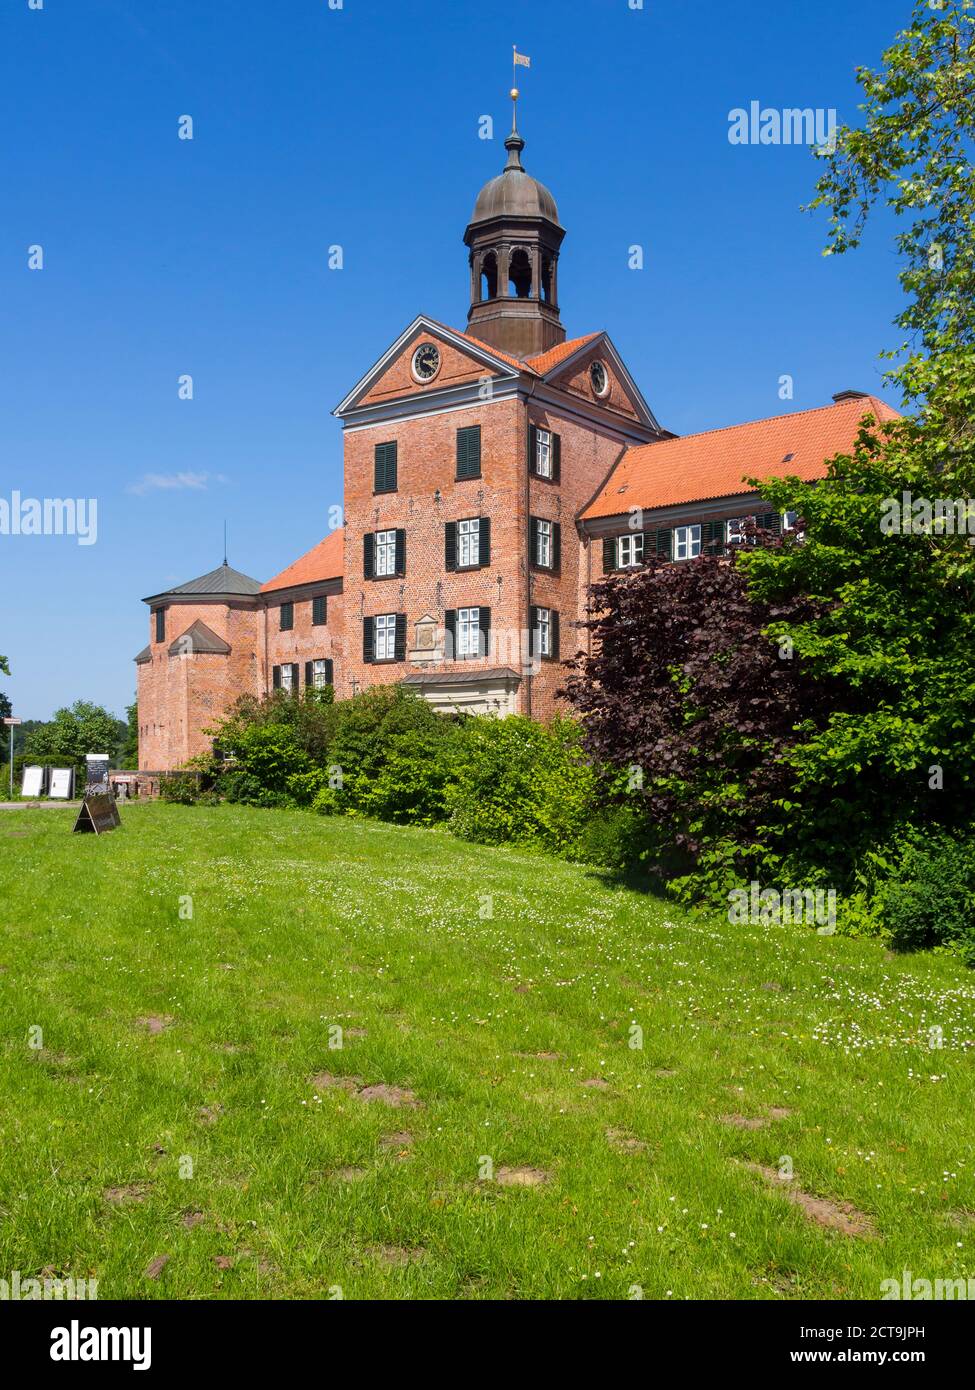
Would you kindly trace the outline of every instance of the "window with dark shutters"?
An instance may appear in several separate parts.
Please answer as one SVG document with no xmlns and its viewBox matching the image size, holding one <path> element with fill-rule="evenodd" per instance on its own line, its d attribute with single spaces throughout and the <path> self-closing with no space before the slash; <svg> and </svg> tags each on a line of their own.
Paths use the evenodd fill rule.
<svg viewBox="0 0 975 1390">
<path fill-rule="evenodd" d="M 327 622 L 327 596 L 323 595 L 319 595 L 314 597 L 312 601 L 312 625 L 325 625 Z"/>
<path fill-rule="evenodd" d="M 406 570 L 406 533 L 405 529 L 397 529 L 395 535 L 395 573 L 396 577 L 404 577 Z"/>
<path fill-rule="evenodd" d="M 561 438 L 559 434 L 553 432 L 552 439 L 552 475 L 551 482 L 558 484 L 560 481 L 561 467 Z"/>
<path fill-rule="evenodd" d="M 365 580 L 374 578 L 374 564 L 375 538 L 373 533 L 366 533 L 363 537 L 363 571 Z"/>
<path fill-rule="evenodd" d="M 559 615 L 557 611 L 551 609 L 550 614 L 551 636 L 551 660 L 559 660 L 559 638 L 560 634 Z"/>
<path fill-rule="evenodd" d="M 395 635 L 395 655 L 394 659 L 398 662 L 405 661 L 406 655 L 406 637 L 407 615 L 399 612 L 396 616 Z"/>
<path fill-rule="evenodd" d="M 490 656 L 490 641 L 491 609 L 487 606 L 480 606 L 478 610 L 478 655 L 482 657 Z"/>
<path fill-rule="evenodd" d="M 671 529 L 662 529 L 655 532 L 655 551 L 658 558 L 669 560 L 672 556 L 672 533 Z"/>
<path fill-rule="evenodd" d="M 557 522 L 552 522 L 552 565 L 551 567 L 554 572 L 560 572 L 561 564 L 561 524 Z"/>
<path fill-rule="evenodd" d="M 313 661 L 305 661 L 305 671 L 304 682 L 306 689 L 312 689 L 314 686 Z"/>
<path fill-rule="evenodd" d="M 281 669 L 279 665 L 274 665 L 272 668 L 272 689 L 281 689 Z"/>
<path fill-rule="evenodd" d="M 363 618 L 363 661 L 366 663 L 372 663 L 374 659 L 374 619 L 370 617 Z"/>
<path fill-rule="evenodd" d="M 334 686 L 334 660 L 329 658 L 330 659 L 325 659 L 326 683 L 331 686 Z"/>
<path fill-rule="evenodd" d="M 447 572 L 454 572 L 457 567 L 457 522 L 446 522 L 445 527 L 445 568 Z"/>
<path fill-rule="evenodd" d="M 490 564 L 490 517 L 481 517 L 479 527 L 479 567 L 483 568 Z"/>
<path fill-rule="evenodd" d="M 444 617 L 445 637 L 445 660 L 456 660 L 456 637 L 457 615 L 455 609 L 447 609 Z"/>
<path fill-rule="evenodd" d="M 294 607 L 293 602 L 285 602 L 280 605 L 280 630 L 285 631 L 292 630 L 294 623 Z"/>
<path fill-rule="evenodd" d="M 385 493 L 397 491 L 397 442 L 393 441 L 375 445 L 375 462 L 374 493 Z"/>
<path fill-rule="evenodd" d="M 617 538 L 608 536 L 603 538 L 603 569 L 605 575 L 617 569 L 618 565 L 618 557 Z"/>
<path fill-rule="evenodd" d="M 456 476 L 457 480 L 481 477 L 481 427 L 477 425 L 458 429 L 456 439 Z"/>
</svg>

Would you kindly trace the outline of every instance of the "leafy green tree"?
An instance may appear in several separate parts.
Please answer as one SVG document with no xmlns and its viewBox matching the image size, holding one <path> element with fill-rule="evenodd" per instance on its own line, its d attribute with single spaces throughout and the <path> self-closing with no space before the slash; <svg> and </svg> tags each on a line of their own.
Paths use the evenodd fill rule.
<svg viewBox="0 0 975 1390">
<path fill-rule="evenodd" d="M 121 766 L 126 769 L 136 769 L 138 764 L 139 727 L 138 722 L 138 704 L 137 699 L 126 708 L 126 732 L 120 755 Z"/>
<path fill-rule="evenodd" d="M 975 344 L 975 41 L 975 0 L 916 0 L 910 22 L 885 52 L 881 69 L 857 68 L 857 79 L 864 92 L 862 125 L 840 129 L 810 207 L 829 209 L 831 219 L 826 254 L 841 254 L 859 246 L 871 214 L 883 203 L 901 221 L 896 244 L 902 260 L 900 280 L 910 302 L 895 321 L 908 335 L 898 349 L 885 356 L 903 358 L 891 374 L 910 400 L 937 399 L 941 410 L 970 427 L 969 402 L 956 390 L 955 371 L 963 358 L 971 365 Z"/>
<path fill-rule="evenodd" d="M 79 774 L 84 774 L 86 754 L 91 753 L 107 753 L 114 762 L 126 733 L 126 725 L 105 709 L 90 702 L 79 700 L 71 706 L 57 709 L 51 721 L 32 727 L 25 738 L 25 754 L 29 759 L 47 763 L 60 762 L 73 764 Z"/>
<path fill-rule="evenodd" d="M 0 724 L 0 758 L 5 759 L 7 756 L 9 731 L 6 725 Z M 0 691 L 0 720 L 11 714 L 12 708 L 9 698 L 4 692 Z M 4 655 L 0 654 L 0 673 L 10 676 L 10 672 L 8 660 Z"/>
</svg>

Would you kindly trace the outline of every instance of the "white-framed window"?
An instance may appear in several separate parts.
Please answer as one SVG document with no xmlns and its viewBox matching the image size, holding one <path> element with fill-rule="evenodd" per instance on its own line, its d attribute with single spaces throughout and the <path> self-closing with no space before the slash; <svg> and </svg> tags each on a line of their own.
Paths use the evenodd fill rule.
<svg viewBox="0 0 975 1390">
<path fill-rule="evenodd" d="M 726 540 L 728 544 L 740 545 L 745 543 L 745 526 L 748 519 L 744 517 L 726 520 Z"/>
<path fill-rule="evenodd" d="M 552 522 L 544 520 L 537 520 L 537 551 L 536 562 L 540 567 L 552 568 Z"/>
<path fill-rule="evenodd" d="M 384 614 L 376 616 L 374 626 L 374 640 L 375 660 L 395 660 L 396 614 Z"/>
<path fill-rule="evenodd" d="M 457 654 L 459 658 L 479 656 L 480 626 L 480 609 L 475 607 L 457 609 Z"/>
<path fill-rule="evenodd" d="M 538 636 L 538 654 L 543 657 L 551 656 L 552 652 L 552 635 L 551 610 L 547 608 L 536 608 L 536 620 Z"/>
<path fill-rule="evenodd" d="M 480 550 L 480 520 L 475 518 L 458 521 L 457 526 L 457 563 L 459 568 L 477 566 L 480 562 L 479 558 Z"/>
<path fill-rule="evenodd" d="M 644 532 L 632 532 L 618 538 L 617 547 L 617 561 L 619 569 L 642 565 L 644 557 Z"/>
<path fill-rule="evenodd" d="M 291 663 L 286 663 L 280 666 L 280 688 L 285 691 L 291 692 L 293 688 L 292 680 L 293 670 Z"/>
<path fill-rule="evenodd" d="M 313 687 L 317 689 L 324 688 L 328 683 L 328 661 L 325 659 L 315 659 L 312 664 Z"/>
<path fill-rule="evenodd" d="M 782 513 L 782 524 L 781 528 L 783 532 L 790 532 L 796 530 L 796 524 L 798 520 L 798 513 L 795 511 L 786 511 Z"/>
<path fill-rule="evenodd" d="M 536 437 L 536 473 L 540 476 L 548 478 L 552 477 L 552 440 L 551 431 L 538 429 Z"/>
<path fill-rule="evenodd" d="M 701 524 L 694 524 L 686 526 L 676 527 L 673 534 L 673 560 L 680 561 L 694 558 L 700 555 L 701 547 Z"/>
<path fill-rule="evenodd" d="M 396 571 L 396 530 L 385 530 L 375 533 L 375 575 L 380 576 L 394 576 Z"/>
</svg>

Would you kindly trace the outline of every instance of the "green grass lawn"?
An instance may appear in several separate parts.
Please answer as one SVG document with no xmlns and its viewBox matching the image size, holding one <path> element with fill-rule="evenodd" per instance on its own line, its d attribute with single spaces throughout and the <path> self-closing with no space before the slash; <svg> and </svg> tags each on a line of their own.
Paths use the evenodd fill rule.
<svg viewBox="0 0 975 1390">
<path fill-rule="evenodd" d="M 101 1297 L 239 1298 L 557 1298 L 702 1298 L 878 1298 L 883 1278 L 975 1275 L 975 1150 L 972 1127 L 975 980 L 950 959 L 889 957 L 881 947 L 790 927 L 742 927 L 687 915 L 578 866 L 462 844 L 446 835 L 299 813 L 158 805 L 122 807 L 123 828 L 102 837 L 70 835 L 73 812 L 16 810 L 0 815 L 0 1000 L 4 1056 L 0 1084 L 0 1274 L 96 1276 Z M 780 1159 L 791 1159 L 794 1181 L 778 1180 Z M 942 1028 L 943 1047 L 931 1049 L 930 1028 Z"/>
</svg>

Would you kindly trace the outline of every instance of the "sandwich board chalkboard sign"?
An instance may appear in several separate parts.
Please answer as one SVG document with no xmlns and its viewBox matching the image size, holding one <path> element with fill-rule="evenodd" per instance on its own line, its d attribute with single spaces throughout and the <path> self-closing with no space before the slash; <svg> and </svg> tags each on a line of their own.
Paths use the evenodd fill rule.
<svg viewBox="0 0 975 1390">
<path fill-rule="evenodd" d="M 121 824 L 117 807 L 113 796 L 108 793 L 94 793 L 86 796 L 72 831 L 100 834 L 117 827 Z"/>
</svg>

